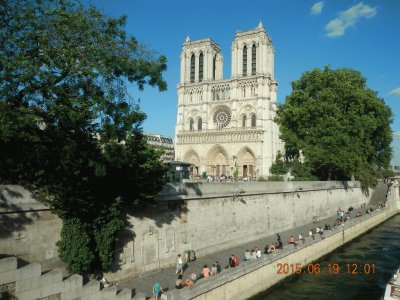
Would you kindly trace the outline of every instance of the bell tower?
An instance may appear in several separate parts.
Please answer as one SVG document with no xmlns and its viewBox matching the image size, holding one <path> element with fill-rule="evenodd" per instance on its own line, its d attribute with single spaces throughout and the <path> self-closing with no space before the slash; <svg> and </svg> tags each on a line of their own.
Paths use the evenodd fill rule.
<svg viewBox="0 0 400 300">
<path fill-rule="evenodd" d="M 194 41 L 190 41 L 188 36 L 182 46 L 181 61 L 181 71 L 180 84 L 196 83 L 200 83 L 205 81 L 218 80 L 222 79 L 223 75 L 223 58 L 220 46 L 209 38 Z"/>
</svg>

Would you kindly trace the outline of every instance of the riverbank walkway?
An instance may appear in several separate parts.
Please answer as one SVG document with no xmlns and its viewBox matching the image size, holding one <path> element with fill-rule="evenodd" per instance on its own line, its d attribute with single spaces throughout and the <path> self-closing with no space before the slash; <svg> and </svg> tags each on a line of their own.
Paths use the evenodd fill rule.
<svg viewBox="0 0 400 300">
<path fill-rule="evenodd" d="M 275 243 L 278 240 L 276 234 L 274 234 L 251 242 L 234 247 L 203 257 L 199 257 L 194 261 L 190 262 L 183 275 L 183 279 L 189 278 L 191 271 L 195 270 L 198 277 L 202 272 L 203 267 L 206 263 L 210 270 L 213 263 L 217 260 L 223 270 L 228 263 L 229 257 L 233 254 L 238 257 L 240 263 L 244 263 L 244 254 L 246 250 L 251 250 L 256 247 L 260 248 L 264 254 L 264 249 L 267 244 Z M 177 277 L 175 274 L 176 268 L 173 266 L 161 269 L 133 278 L 124 281 L 118 282 L 118 289 L 127 288 L 132 289 L 134 295 L 139 292 L 145 294 L 147 299 L 151 299 L 152 295 L 152 286 L 156 281 L 160 284 L 164 291 L 175 289 L 175 284 Z M 324 228 L 325 224 L 333 225 L 338 217 L 336 215 L 322 219 L 315 222 L 311 221 L 307 224 L 303 226 L 299 226 L 285 231 L 279 232 L 283 245 L 287 245 L 289 237 L 292 235 L 298 240 L 298 235 L 301 233 L 304 237 L 308 237 L 309 231 L 318 227 Z M 365 207 L 354 207 L 352 214 L 354 218 L 358 211 L 364 215 L 368 207 L 376 206 L 372 204 L 383 203 L 386 199 L 386 195 L 387 185 L 379 184 L 372 197 L 375 200 L 371 202 Z M 347 211 L 349 207 L 342 207 L 343 210 Z M 185 253 L 179 253 L 182 255 Z"/>
</svg>

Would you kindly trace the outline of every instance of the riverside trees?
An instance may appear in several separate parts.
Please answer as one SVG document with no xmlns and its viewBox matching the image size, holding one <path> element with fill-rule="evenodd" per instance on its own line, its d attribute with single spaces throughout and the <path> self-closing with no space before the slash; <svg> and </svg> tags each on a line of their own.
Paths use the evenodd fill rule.
<svg viewBox="0 0 400 300">
<path fill-rule="evenodd" d="M 348 180 L 352 178 L 360 180 L 365 187 L 376 185 L 377 171 L 388 168 L 390 162 L 392 134 L 390 126 L 392 119 L 391 110 L 375 92 L 366 86 L 366 79 L 357 71 L 348 68 L 333 70 L 326 66 L 323 70 L 317 69 L 303 73 L 300 79 L 292 82 L 292 92 L 286 99 L 285 104 L 279 106 L 276 120 L 280 126 L 281 136 L 286 146 L 286 158 L 290 161 L 298 161 L 301 152 L 304 157 L 304 166 L 311 171 L 311 176 L 316 176 L 322 180 Z"/>
<path fill-rule="evenodd" d="M 136 82 L 140 90 L 147 84 L 158 87 L 160 91 L 166 90 L 166 84 L 161 75 L 166 69 L 166 58 L 153 53 L 124 31 L 125 18 L 107 18 L 93 7 L 85 8 L 75 1 L 61 0 L 0 0 L 0 138 L 0 183 L 21 184 L 32 188 L 40 200 L 48 204 L 64 220 L 59 248 L 60 257 L 67 262 L 70 272 L 87 273 L 97 269 L 107 269 L 111 264 L 118 231 L 123 227 L 123 212 L 134 203 L 142 203 L 149 200 L 161 189 L 165 167 L 159 159 L 160 153 L 149 146 L 143 138 L 141 126 L 145 116 L 127 93 L 126 82 Z"/>
</svg>

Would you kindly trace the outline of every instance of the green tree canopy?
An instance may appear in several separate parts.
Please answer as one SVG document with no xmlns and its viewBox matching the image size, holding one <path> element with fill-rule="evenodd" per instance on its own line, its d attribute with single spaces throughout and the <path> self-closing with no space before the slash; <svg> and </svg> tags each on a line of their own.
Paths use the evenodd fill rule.
<svg viewBox="0 0 400 300">
<path fill-rule="evenodd" d="M 124 31 L 125 17 L 116 19 L 107 17 L 92 7 L 86 8 L 75 1 L 61 0 L 0 0 L 0 137 L 0 183 L 22 184 L 34 188 L 39 198 L 47 203 L 63 220 L 74 220 L 63 224 L 70 229 L 70 235 L 81 230 L 92 239 L 85 247 L 94 252 L 84 256 L 85 264 L 84 271 L 90 270 L 89 265 L 102 265 L 103 269 L 109 264 L 116 234 L 122 225 L 120 215 L 124 207 L 151 199 L 162 187 L 165 168 L 159 159 L 160 153 L 148 145 L 143 138 L 141 125 L 146 117 L 127 92 L 127 83 L 136 83 L 141 90 L 146 85 L 157 86 L 161 92 L 166 89 L 166 84 L 161 75 L 166 69 L 166 57 L 157 55 Z M 73 246 L 64 227 L 65 237 L 60 252 Z M 75 272 L 80 263 L 70 262 Z M 70 253 L 61 257 L 77 257 Z"/>
<path fill-rule="evenodd" d="M 280 125 L 281 137 L 285 142 L 287 159 L 295 159 L 299 157 L 300 153 L 304 156 L 305 164 L 311 168 L 313 174 L 322 180 L 348 180 L 353 177 L 360 180 L 367 186 L 375 185 L 376 179 L 376 171 L 388 167 L 391 156 L 391 146 L 392 134 L 390 126 L 392 119 L 392 112 L 382 99 L 378 97 L 376 92 L 366 86 L 366 79 L 357 71 L 346 68 L 333 70 L 326 66 L 323 70 L 317 69 L 303 73 L 299 80 L 292 82 L 292 92 L 286 99 L 285 104 L 279 106 L 276 122 Z"/>
</svg>

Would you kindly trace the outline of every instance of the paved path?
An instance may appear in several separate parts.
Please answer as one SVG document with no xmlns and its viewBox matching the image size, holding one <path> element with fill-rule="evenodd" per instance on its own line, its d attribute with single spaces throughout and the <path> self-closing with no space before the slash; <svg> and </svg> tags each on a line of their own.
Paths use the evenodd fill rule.
<svg viewBox="0 0 400 300">
<path fill-rule="evenodd" d="M 193 269 L 196 271 L 197 275 L 201 274 L 203 266 L 206 263 L 211 270 L 211 265 L 217 260 L 223 269 L 228 263 L 228 259 L 233 253 L 238 257 L 240 262 L 243 262 L 244 253 L 247 249 L 251 251 L 251 249 L 257 246 L 264 252 L 264 247 L 272 242 L 276 242 L 277 238 L 275 234 L 270 236 L 215 253 L 215 254 L 199 258 L 195 262 L 190 262 L 190 266 L 184 271 L 183 279 L 188 278 Z M 119 288 L 127 288 L 132 289 L 135 293 L 140 292 L 144 293 L 147 297 L 151 298 L 152 294 L 152 287 L 155 282 L 159 282 L 164 291 L 174 289 L 176 279 L 175 270 L 175 266 L 171 266 L 148 274 L 123 281 L 118 284 Z M 318 226 L 323 227 L 327 223 L 333 226 L 336 219 L 336 213 L 334 216 L 315 222 L 311 222 L 306 225 L 287 230 L 279 233 L 281 237 L 283 244 L 286 245 L 289 237 L 292 235 L 296 236 L 296 241 L 300 232 L 304 236 L 308 236 L 309 230 Z M 385 199 L 386 189 L 380 185 L 374 198 L 375 201 Z M 365 215 L 365 208 L 361 209 L 358 206 L 353 213 L 353 217 L 359 210 Z M 348 208 L 342 207 L 342 209 L 347 210 Z"/>
</svg>

